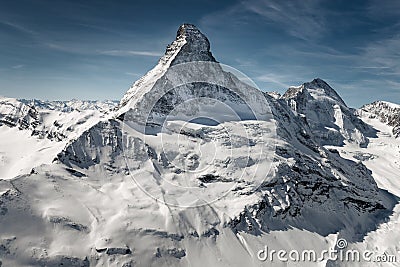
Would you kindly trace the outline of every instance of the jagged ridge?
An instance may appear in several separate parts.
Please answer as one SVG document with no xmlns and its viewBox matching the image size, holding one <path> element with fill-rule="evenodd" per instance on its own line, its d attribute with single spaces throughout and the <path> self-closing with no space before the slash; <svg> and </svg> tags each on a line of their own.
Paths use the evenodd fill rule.
<svg viewBox="0 0 400 267">
<path fill-rule="evenodd" d="M 167 46 L 164 56 L 160 58 L 158 64 L 141 78 L 135 82 L 123 97 L 120 102 L 120 107 L 124 107 L 133 97 L 140 97 L 141 93 L 140 91 L 144 92 L 153 86 L 165 73 L 170 66 L 177 65 L 183 63 L 197 61 L 204 61 L 217 62 L 210 51 L 210 44 L 206 36 L 195 26 L 191 24 L 183 24 L 178 29 L 176 38 L 172 43 Z"/>
<path fill-rule="evenodd" d="M 355 110 L 349 108 L 335 90 L 329 86 L 326 82 L 318 78 L 312 81 L 297 87 L 290 87 L 287 91 L 281 98 L 285 100 L 287 104 L 298 116 L 303 117 L 311 129 L 315 137 L 321 145 L 343 145 L 345 140 L 351 142 L 356 143 L 363 147 L 368 145 L 368 137 L 375 136 L 376 132 L 355 115 Z"/>
<path fill-rule="evenodd" d="M 371 117 L 376 116 L 381 122 L 385 123 L 390 126 L 393 127 L 392 132 L 395 137 L 398 138 L 400 137 L 400 105 L 398 105 L 391 103 L 383 101 L 377 101 L 370 104 L 365 105 L 361 107 L 361 111 L 366 111 L 370 113 L 371 113 Z"/>
</svg>

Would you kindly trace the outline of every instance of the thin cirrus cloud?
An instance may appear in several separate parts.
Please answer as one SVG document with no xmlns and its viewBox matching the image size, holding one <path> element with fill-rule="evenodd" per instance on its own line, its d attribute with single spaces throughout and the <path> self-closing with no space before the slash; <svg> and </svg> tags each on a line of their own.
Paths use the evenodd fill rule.
<svg viewBox="0 0 400 267">
<path fill-rule="evenodd" d="M 241 1 L 221 11 L 209 14 L 203 17 L 201 21 L 202 25 L 220 24 L 221 22 L 230 21 L 231 24 L 237 24 L 241 22 L 246 24 L 248 20 L 256 16 L 259 20 L 259 23 L 264 23 L 271 24 L 271 28 L 277 28 L 291 36 L 304 40 L 312 40 L 320 37 L 327 31 L 326 18 L 326 11 L 323 7 L 323 0 L 284 1 L 274 0 L 248 0 Z"/>
<path fill-rule="evenodd" d="M 35 42 L 43 46 L 51 49 L 69 53 L 78 54 L 93 54 L 93 52 L 87 51 L 76 45 L 71 45 L 55 43 L 50 39 L 42 36 L 38 33 L 28 28 L 23 25 L 17 23 L 6 21 L 0 21 L 0 23 L 16 31 L 21 32 L 35 38 Z M 113 56 L 138 56 L 159 57 L 163 55 L 163 53 L 155 51 L 149 51 L 127 50 L 107 50 L 103 51 L 100 51 L 94 54 L 98 54 Z"/>
<path fill-rule="evenodd" d="M 396 35 L 398 36 L 388 38 L 375 42 L 371 43 L 364 48 L 364 52 L 362 55 L 362 59 L 364 62 L 368 62 L 372 65 L 377 68 L 385 69 L 386 70 L 380 74 L 387 75 L 394 75 L 398 76 L 400 73 L 400 35 Z"/>
<path fill-rule="evenodd" d="M 153 51 L 146 51 L 128 50 L 108 50 L 104 51 L 99 51 L 99 54 L 111 56 L 144 56 L 155 57 L 159 57 L 163 55 L 161 52 Z"/>
<path fill-rule="evenodd" d="M 312 39 L 320 36 L 324 33 L 326 29 L 324 21 L 324 12 L 319 0 L 288 1 L 283 1 L 275 0 L 269 1 L 266 0 L 262 1 L 247 1 L 241 3 L 245 10 L 252 12 L 262 17 L 264 20 L 273 22 L 284 30 L 289 34 L 295 37 L 306 40 L 312 38 Z"/>
<path fill-rule="evenodd" d="M 28 28 L 17 23 L 12 22 L 8 21 L 0 21 L 0 24 L 2 24 L 19 32 L 21 32 L 30 35 L 35 35 L 38 34 L 34 31 Z"/>
<path fill-rule="evenodd" d="M 18 64 L 20 65 L 15 65 L 10 68 L 15 69 L 20 69 L 26 66 L 23 64 Z"/>
<path fill-rule="evenodd" d="M 263 74 L 256 77 L 255 78 L 256 80 L 269 83 L 273 85 L 285 88 L 287 88 L 291 86 L 286 82 L 284 81 L 287 81 L 289 77 L 286 75 L 281 75 L 270 73 L 266 74 Z"/>
<path fill-rule="evenodd" d="M 98 50 L 94 52 L 88 49 L 84 49 L 79 47 L 63 45 L 51 43 L 46 43 L 45 45 L 49 48 L 56 50 L 58 50 L 64 52 L 78 54 L 92 54 L 96 55 L 117 56 L 140 56 L 155 57 L 159 57 L 163 55 L 163 53 L 155 51 L 151 51 L 129 50 L 118 50 L 120 49 L 112 50 L 101 50 L 103 51 Z"/>
<path fill-rule="evenodd" d="M 396 16 L 400 15 L 400 1 L 386 0 L 370 0 L 367 5 L 366 10 L 371 17 L 380 17 L 386 19 L 391 16 Z"/>
</svg>

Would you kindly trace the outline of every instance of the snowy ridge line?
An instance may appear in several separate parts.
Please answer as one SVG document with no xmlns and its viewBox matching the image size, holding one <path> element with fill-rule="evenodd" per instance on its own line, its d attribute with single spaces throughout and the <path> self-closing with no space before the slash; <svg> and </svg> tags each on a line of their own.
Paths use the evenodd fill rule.
<svg viewBox="0 0 400 267">
<path fill-rule="evenodd" d="M 400 138 L 400 105 L 384 101 L 377 101 L 370 104 L 365 105 L 360 108 L 360 113 L 367 112 L 368 116 L 371 118 L 377 117 L 381 122 L 385 123 L 393 128 L 392 133 L 396 138 Z"/>
<path fill-rule="evenodd" d="M 151 89 L 154 85 L 166 72 L 169 67 L 181 63 L 195 61 L 209 61 L 216 62 L 210 51 L 210 44 L 206 36 L 202 33 L 192 24 L 183 24 L 178 29 L 176 38 L 166 49 L 165 55 L 161 57 L 158 63 L 155 67 L 134 83 L 121 100 L 120 105 L 121 113 L 128 111 L 122 108 L 127 105 L 130 99 L 135 98 L 141 98 L 147 91 Z"/>
<path fill-rule="evenodd" d="M 44 101 L 38 100 L 22 101 L 11 98 L 0 98 L 0 178 L 6 179 L 10 179 L 18 175 L 31 173 L 32 169 L 43 164 L 50 164 L 56 156 L 66 145 L 69 141 L 79 137 L 82 132 L 102 120 L 107 120 L 112 113 L 111 109 L 115 107 L 117 103 L 110 101 L 82 101 L 78 100 L 66 101 Z"/>
<path fill-rule="evenodd" d="M 113 100 L 102 100 L 104 101 L 96 100 L 80 100 L 76 99 L 68 100 L 50 100 L 28 99 L 19 99 L 17 100 L 29 106 L 34 107 L 37 109 L 46 110 L 55 110 L 65 112 L 71 112 L 75 110 L 98 110 L 103 112 L 107 112 L 111 111 L 115 109 L 119 101 Z"/>
</svg>

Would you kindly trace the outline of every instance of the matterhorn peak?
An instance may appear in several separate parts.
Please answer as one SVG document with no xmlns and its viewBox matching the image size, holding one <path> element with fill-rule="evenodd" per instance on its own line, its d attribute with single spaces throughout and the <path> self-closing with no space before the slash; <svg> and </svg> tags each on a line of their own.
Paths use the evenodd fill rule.
<svg viewBox="0 0 400 267">
<path fill-rule="evenodd" d="M 121 100 L 120 107 L 125 106 L 132 97 L 137 93 L 139 88 L 143 91 L 147 88 L 151 88 L 157 80 L 163 76 L 170 67 L 183 63 L 196 62 L 217 62 L 210 51 L 210 43 L 206 36 L 195 26 L 191 24 L 182 24 L 177 31 L 176 39 L 172 43 L 167 46 L 165 54 L 160 59 L 157 65 L 144 76 L 133 84 L 131 87 Z"/>
<path fill-rule="evenodd" d="M 185 38 L 189 36 L 195 36 L 198 38 L 203 38 L 207 39 L 204 34 L 200 32 L 200 31 L 196 26 L 192 24 L 184 23 L 179 28 L 177 32 L 177 38 L 183 37 Z"/>
<path fill-rule="evenodd" d="M 177 31 L 177 35 L 176 39 L 167 49 L 174 45 L 175 42 L 179 42 L 184 41 L 184 45 L 181 47 L 179 52 L 174 59 L 171 64 L 172 65 L 189 62 L 198 61 L 210 61 L 214 62 L 216 61 L 210 51 L 210 44 L 207 38 L 197 27 L 192 24 L 182 24 Z"/>
</svg>

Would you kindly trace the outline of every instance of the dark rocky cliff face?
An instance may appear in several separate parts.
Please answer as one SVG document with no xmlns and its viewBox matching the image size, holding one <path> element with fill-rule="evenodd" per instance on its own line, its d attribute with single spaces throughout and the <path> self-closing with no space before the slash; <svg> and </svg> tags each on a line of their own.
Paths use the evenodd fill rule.
<svg viewBox="0 0 400 267">
<path fill-rule="evenodd" d="M 182 47 L 177 55 L 170 65 L 174 65 L 187 62 L 200 61 L 208 61 L 217 62 L 213 56 L 210 51 L 210 45 L 209 41 L 205 35 L 198 29 L 192 24 L 182 24 L 178 30 L 176 40 L 183 39 L 187 42 L 182 46 Z"/>
</svg>

